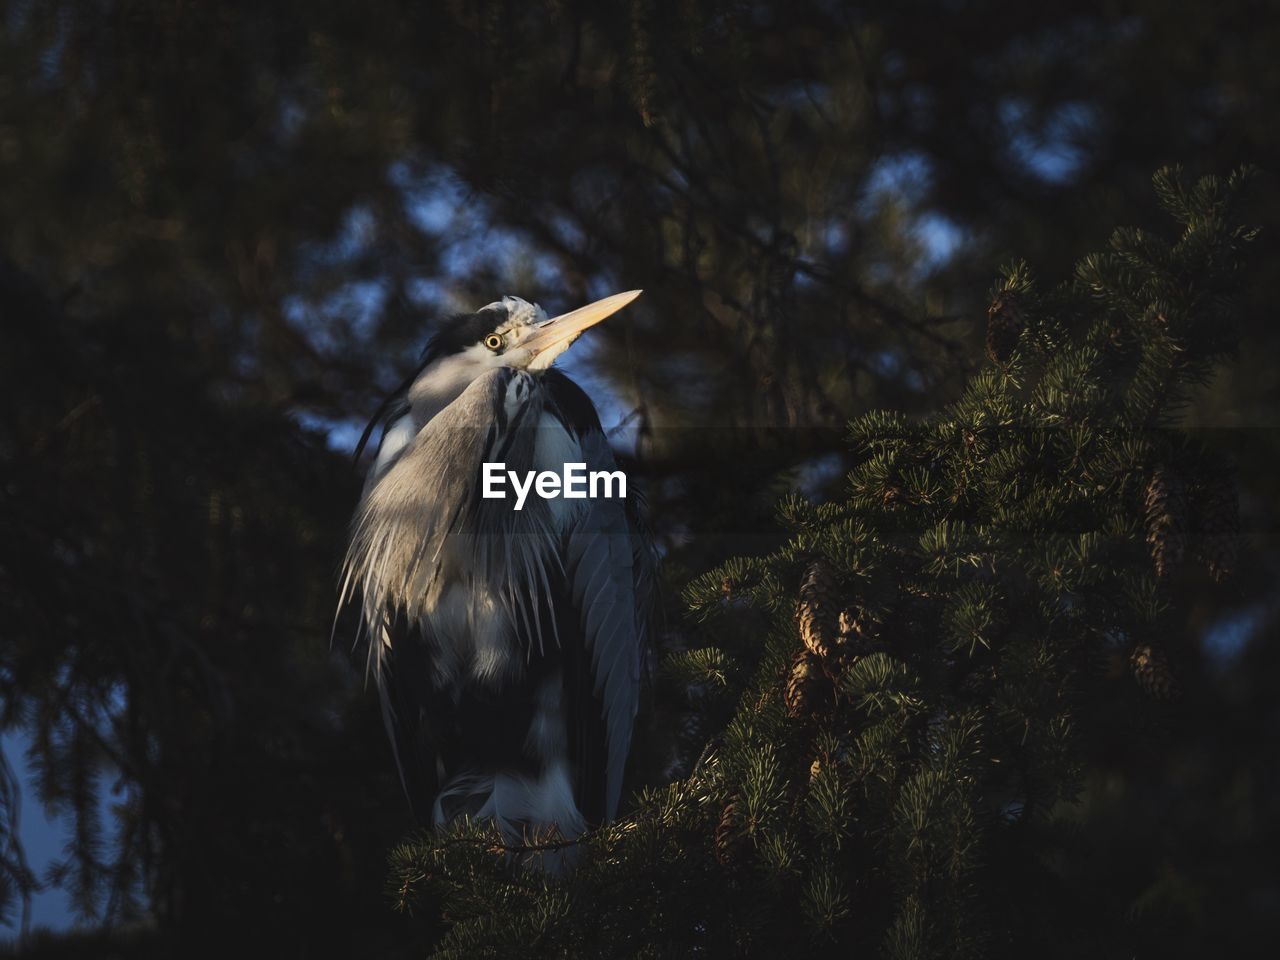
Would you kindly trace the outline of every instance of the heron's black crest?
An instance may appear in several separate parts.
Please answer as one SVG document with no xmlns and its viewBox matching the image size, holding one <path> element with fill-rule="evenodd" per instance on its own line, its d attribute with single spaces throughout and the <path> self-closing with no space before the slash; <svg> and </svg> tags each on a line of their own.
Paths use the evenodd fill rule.
<svg viewBox="0 0 1280 960">
<path fill-rule="evenodd" d="M 423 351 L 418 369 L 415 376 L 434 360 L 459 352 L 479 342 L 509 318 L 508 309 L 501 304 L 493 304 L 473 313 L 453 315 L 443 320 Z"/>
</svg>

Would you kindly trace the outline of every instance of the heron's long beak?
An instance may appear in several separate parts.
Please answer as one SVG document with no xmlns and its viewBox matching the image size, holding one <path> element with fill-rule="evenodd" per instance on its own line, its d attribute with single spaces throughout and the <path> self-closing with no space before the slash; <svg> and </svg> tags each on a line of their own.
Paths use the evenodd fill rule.
<svg viewBox="0 0 1280 960">
<path fill-rule="evenodd" d="M 536 332 L 520 345 L 530 351 L 531 357 L 528 368 L 532 370 L 544 370 L 586 330 L 629 304 L 642 293 L 639 289 L 616 294 L 545 321 L 538 325 Z"/>
</svg>

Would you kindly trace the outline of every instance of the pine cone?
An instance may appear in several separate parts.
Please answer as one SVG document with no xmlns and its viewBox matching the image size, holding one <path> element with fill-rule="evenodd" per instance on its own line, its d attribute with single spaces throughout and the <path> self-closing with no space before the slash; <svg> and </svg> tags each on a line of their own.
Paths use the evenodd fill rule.
<svg viewBox="0 0 1280 960">
<path fill-rule="evenodd" d="M 1025 325 L 1025 319 L 1017 297 L 1011 290 L 1000 291 L 988 309 L 986 347 L 988 355 L 993 362 L 1006 363 L 1011 357 Z"/>
<path fill-rule="evenodd" d="M 1168 661 L 1162 650 L 1149 644 L 1137 644 L 1130 655 L 1130 665 L 1135 679 L 1140 687 L 1151 697 L 1161 700 L 1168 700 L 1176 697 L 1179 691 Z"/>
<path fill-rule="evenodd" d="M 1155 469 L 1146 490 L 1145 501 L 1147 539 L 1158 578 L 1165 578 L 1181 563 L 1185 550 L 1186 511 L 1184 491 L 1180 478 L 1166 465 L 1160 464 Z"/>
<path fill-rule="evenodd" d="M 1205 498 L 1200 514 L 1201 554 L 1213 579 L 1220 582 L 1230 577 L 1234 571 L 1238 552 L 1239 528 L 1239 508 L 1235 476 L 1227 471 L 1214 476 L 1206 485 Z"/>
<path fill-rule="evenodd" d="M 806 650 L 801 652 L 794 660 L 786 686 L 784 700 L 789 715 L 795 718 L 805 718 L 822 711 L 830 704 L 832 692 L 831 683 L 823 671 L 818 656 Z"/>
<path fill-rule="evenodd" d="M 834 655 L 839 634 L 838 627 L 839 596 L 837 580 L 830 566 L 826 561 L 818 560 L 810 566 L 800 586 L 796 615 L 800 637 L 806 648 L 818 657 L 825 659 Z"/>
<path fill-rule="evenodd" d="M 729 800 L 723 809 L 715 830 L 713 839 L 716 858 L 721 865 L 727 866 L 737 860 L 744 844 L 744 831 L 737 809 L 737 798 Z"/>
</svg>

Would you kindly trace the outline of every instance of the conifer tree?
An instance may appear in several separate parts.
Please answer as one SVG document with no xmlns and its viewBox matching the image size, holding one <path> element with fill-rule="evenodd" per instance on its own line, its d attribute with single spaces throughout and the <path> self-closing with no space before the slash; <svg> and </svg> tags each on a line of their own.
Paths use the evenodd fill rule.
<svg viewBox="0 0 1280 960">
<path fill-rule="evenodd" d="M 1137 228 L 1116 230 L 1107 252 L 1083 258 L 1069 283 L 1041 291 L 1024 262 L 1007 268 L 992 295 L 989 365 L 972 377 L 960 399 L 923 421 L 875 411 L 851 423 L 848 436 L 858 460 L 841 500 L 813 504 L 793 495 L 779 509 L 789 539 L 771 555 L 735 559 L 689 583 L 684 592 L 693 625 L 686 648 L 663 663 L 664 675 L 688 686 L 691 708 L 715 734 L 682 779 L 641 791 L 621 820 L 574 843 L 544 835 L 512 849 L 484 824 L 462 822 L 409 840 L 393 856 L 394 886 L 402 908 L 440 911 L 449 926 L 435 956 L 627 956 L 866 955 L 907 958 L 1024 954 L 1073 955 L 1088 942 L 1088 920 L 1072 911 L 1090 877 L 1066 868 L 1087 756 L 1081 745 L 1108 732 L 1108 703 L 1133 699 L 1152 712 L 1175 694 L 1181 617 L 1169 579 L 1196 561 L 1216 580 L 1231 570 L 1238 523 L 1230 471 L 1176 427 L 1189 395 L 1234 348 L 1230 294 L 1241 254 L 1254 234 L 1231 217 L 1246 172 L 1187 184 L 1175 168 L 1155 176 L 1158 199 L 1182 229 L 1172 241 Z M 574 846 L 575 869 L 555 877 L 528 867 L 542 849 Z"/>
</svg>

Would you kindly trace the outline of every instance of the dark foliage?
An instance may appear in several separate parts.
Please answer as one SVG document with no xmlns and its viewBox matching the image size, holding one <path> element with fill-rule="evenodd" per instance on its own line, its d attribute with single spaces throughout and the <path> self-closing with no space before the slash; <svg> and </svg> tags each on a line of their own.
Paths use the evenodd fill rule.
<svg viewBox="0 0 1280 960">
<path fill-rule="evenodd" d="M 454 923 L 436 956 L 664 957 L 875 953 L 886 957 L 1071 956 L 1134 943 L 1139 954 L 1203 950 L 1193 923 L 1158 891 L 1128 889 L 1118 903 L 1157 901 L 1161 916 L 1129 915 L 1087 882 L 1099 855 L 1088 812 L 1108 790 L 1088 747 L 1117 733 L 1162 753 L 1148 726 L 1168 719 L 1157 705 L 1178 693 L 1169 659 L 1186 659 L 1186 606 L 1167 586 L 1183 556 L 1148 550 L 1146 529 L 1169 508 L 1175 474 L 1196 483 L 1216 473 L 1209 451 L 1170 427 L 1188 392 L 1230 349 L 1231 287 L 1252 232 L 1232 221 L 1241 177 L 1183 187 L 1174 171 L 1161 171 L 1156 183 L 1183 230 L 1174 244 L 1140 231 L 1116 231 L 1109 253 L 1083 259 L 1071 284 L 1040 294 L 1023 264 L 1009 270 L 1000 291 L 1025 303 L 1028 325 L 1001 365 L 977 372 L 956 403 L 919 422 L 877 411 L 854 420 L 849 431 L 858 456 L 844 498 L 818 505 L 793 497 L 781 506 L 789 540 L 770 556 L 736 559 L 692 581 L 686 592 L 701 644 L 668 660 L 667 671 L 690 685 L 695 710 L 729 717 L 688 777 L 641 794 L 628 816 L 576 843 L 577 869 L 565 879 L 517 868 L 489 824 L 467 824 L 404 844 L 394 857 L 405 905 L 428 892 Z M 1216 942 L 1247 946 L 1237 933 L 1221 931 Z"/>
</svg>

